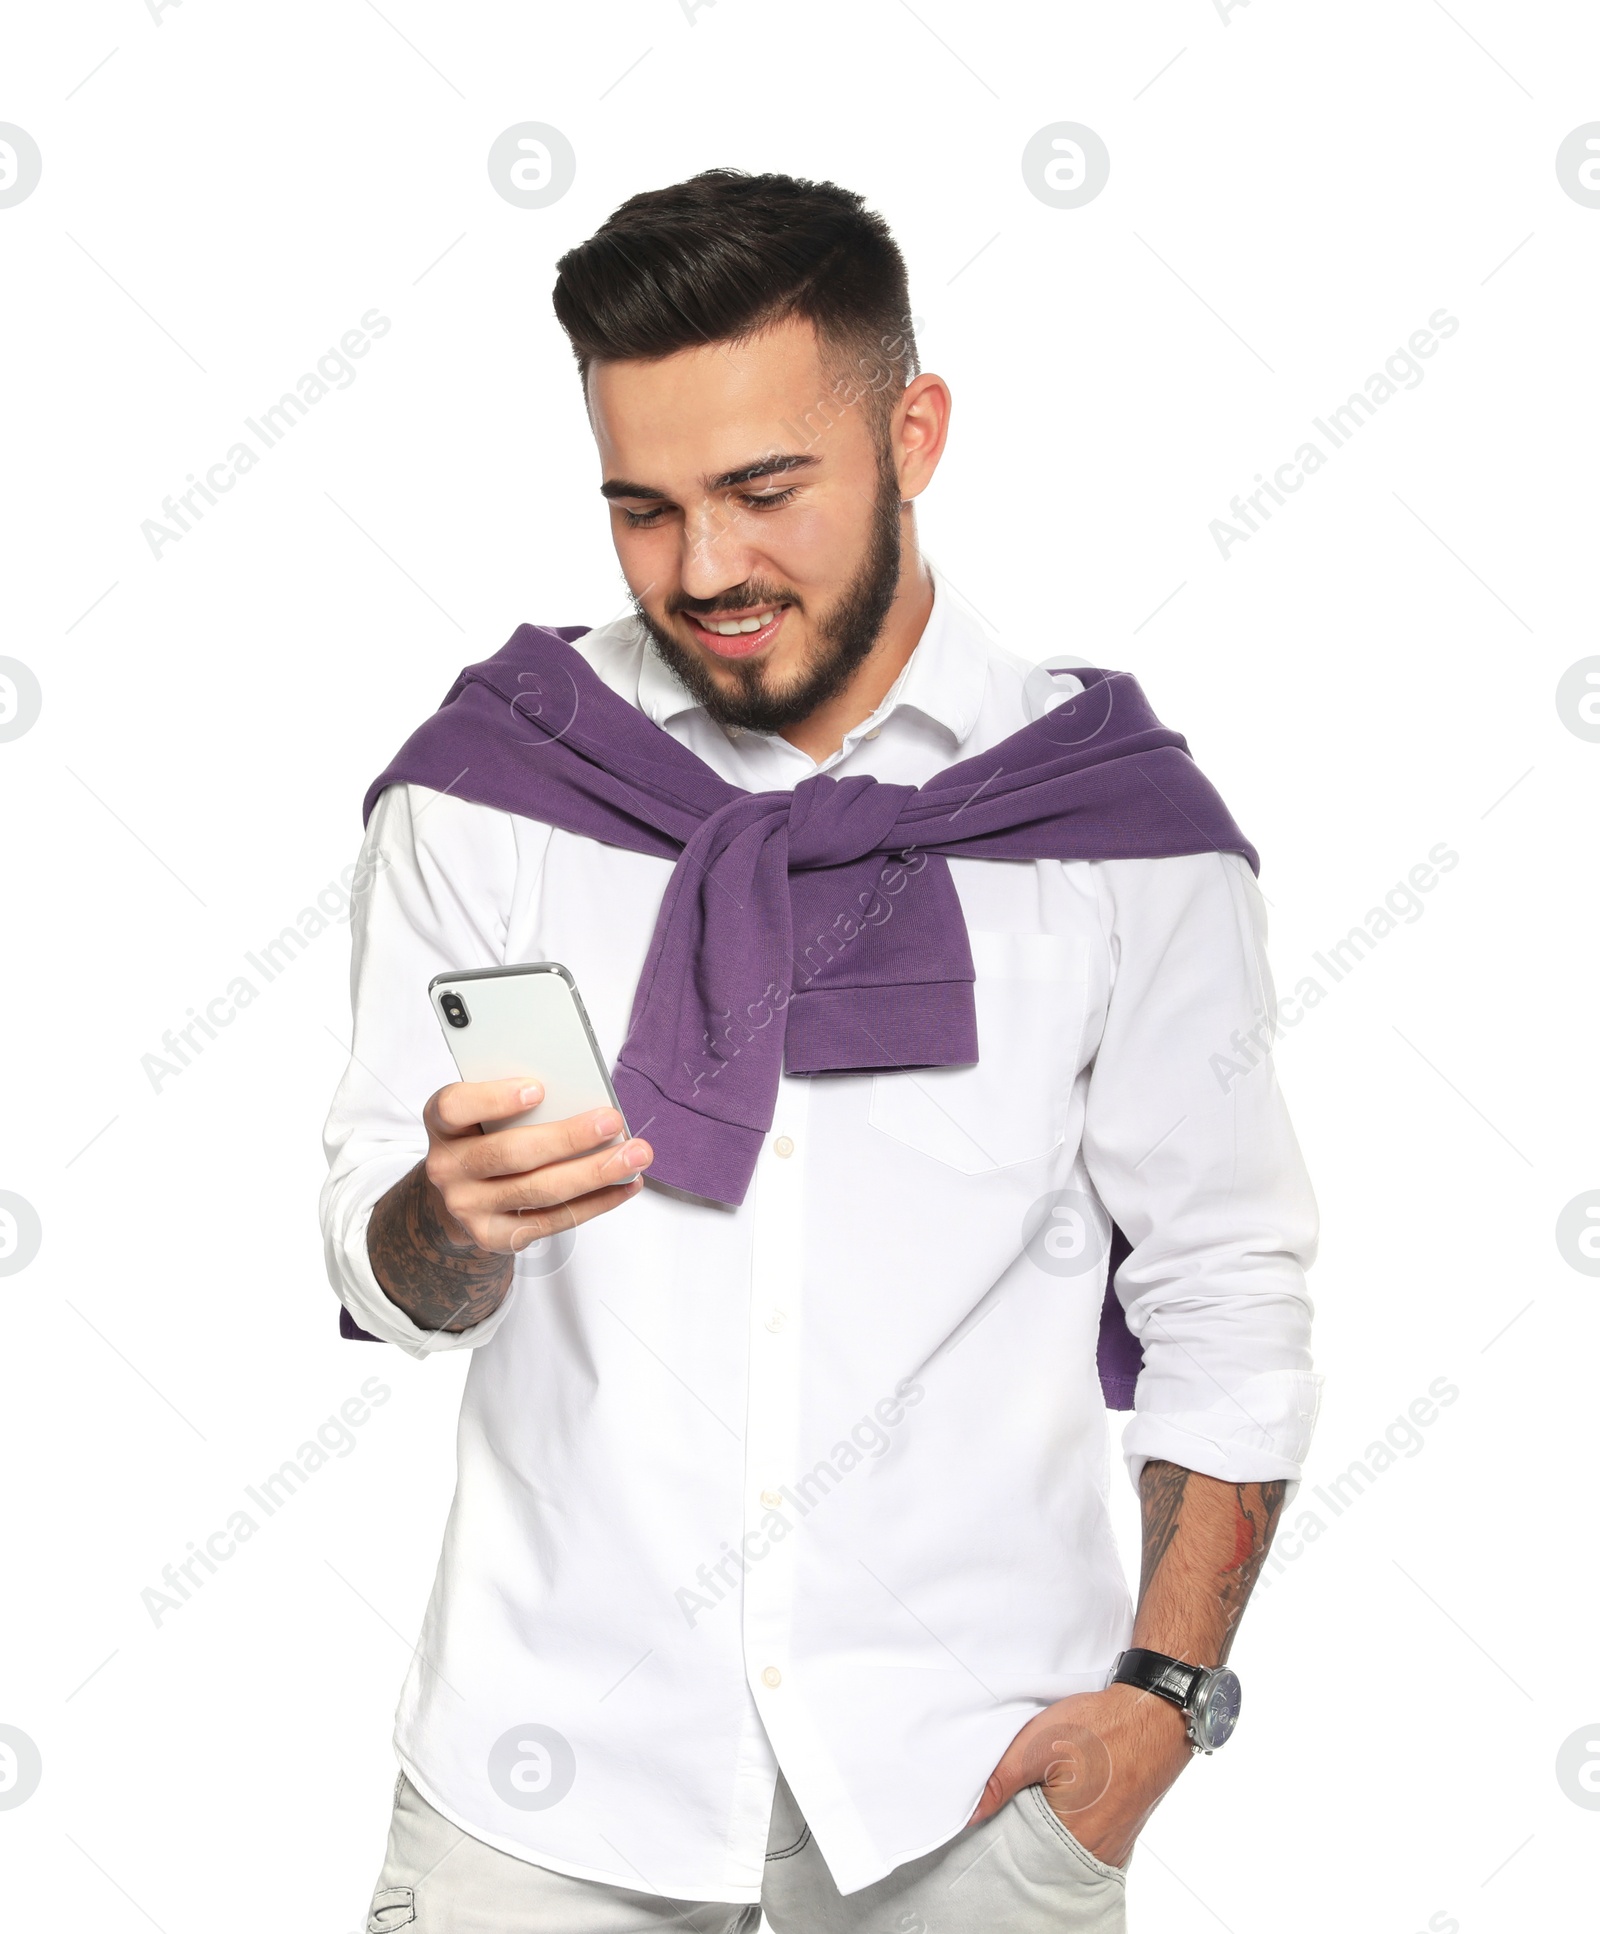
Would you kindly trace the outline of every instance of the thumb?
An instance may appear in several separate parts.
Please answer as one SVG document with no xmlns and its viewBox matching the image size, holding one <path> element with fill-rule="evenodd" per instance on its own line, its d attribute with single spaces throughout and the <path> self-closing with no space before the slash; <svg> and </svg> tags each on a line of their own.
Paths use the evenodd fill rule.
<svg viewBox="0 0 1600 1934">
<path fill-rule="evenodd" d="M 1018 1734 L 991 1775 L 968 1826 L 992 1817 L 1019 1791 L 1030 1785 L 1043 1784 L 1054 1807 L 1063 1812 L 1078 1811 L 1098 1799 L 1110 1782 L 1111 1758 L 1105 1741 L 1093 1728 L 1049 1711 L 1035 1719 Z"/>
<path fill-rule="evenodd" d="M 990 1818 L 1007 1804 L 1014 1794 L 1041 1777 L 1043 1768 L 1034 1771 L 1033 1762 L 1038 1755 L 1035 1744 L 1037 1721 L 1033 1721 L 1016 1736 L 985 1785 L 984 1791 L 968 1825 Z"/>
</svg>

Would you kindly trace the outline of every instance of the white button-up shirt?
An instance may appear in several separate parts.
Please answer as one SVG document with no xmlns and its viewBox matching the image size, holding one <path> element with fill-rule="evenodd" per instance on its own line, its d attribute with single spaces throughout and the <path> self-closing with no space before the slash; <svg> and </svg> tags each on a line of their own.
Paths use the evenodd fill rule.
<svg viewBox="0 0 1600 1934">
<path fill-rule="evenodd" d="M 444 1816 L 482 1841 L 556 1871 L 681 1898 L 756 1901 L 780 1764 L 841 1891 L 856 1891 L 959 1832 L 1014 1733 L 1049 1702 L 1100 1686 L 1131 1629 L 1131 1603 L 1108 1523 L 1109 1430 L 1095 1366 L 1109 1212 L 1134 1244 L 1117 1282 L 1146 1361 L 1121 1444 L 1131 1475 L 1154 1456 L 1230 1481 L 1298 1478 L 1317 1404 L 1304 1273 L 1315 1246 L 1315 1205 L 1264 1046 L 1272 1010 L 1261 899 L 1247 864 L 1232 854 L 1090 862 L 950 860 L 972 943 L 981 1060 L 973 1067 L 784 1078 L 752 1188 L 736 1210 L 651 1185 L 610 1214 L 522 1254 L 502 1307 L 462 1334 L 420 1331 L 381 1291 L 365 1250 L 372 1204 L 424 1154 L 423 1102 L 456 1074 L 426 992 L 441 970 L 550 959 L 572 971 L 607 1060 L 618 1053 L 671 864 L 410 784 L 380 797 L 362 851 L 373 880 L 353 919 L 354 1051 L 328 1119 L 323 1219 L 330 1280 L 361 1326 L 412 1354 L 471 1349 L 459 1436 L 459 1478 L 421 1644 L 400 1701 L 395 1744 L 406 1775 Z M 598 675 L 728 780 L 750 790 L 786 790 L 818 770 L 916 784 L 1018 730 L 1038 709 L 1026 664 L 985 641 L 944 591 L 896 688 L 821 766 L 781 738 L 722 729 L 687 697 L 627 618 L 577 642 Z"/>
</svg>

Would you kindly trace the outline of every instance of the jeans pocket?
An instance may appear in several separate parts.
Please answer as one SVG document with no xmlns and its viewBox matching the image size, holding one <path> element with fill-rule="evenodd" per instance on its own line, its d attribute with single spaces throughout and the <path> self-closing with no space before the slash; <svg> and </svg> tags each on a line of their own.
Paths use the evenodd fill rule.
<svg viewBox="0 0 1600 1934">
<path fill-rule="evenodd" d="M 1031 1811 L 1045 1832 L 1086 1871 L 1085 1875 L 1122 1887 L 1126 1886 L 1127 1870 L 1107 1862 L 1090 1852 L 1071 1832 L 1049 1804 L 1042 1787 L 1034 1784 L 1018 1797 L 1033 1801 Z"/>
<path fill-rule="evenodd" d="M 390 1934 L 390 1930 L 402 1929 L 413 1924 L 416 1918 L 413 1887 L 406 1885 L 379 1889 L 374 1895 L 370 1906 L 366 1934 Z"/>
</svg>

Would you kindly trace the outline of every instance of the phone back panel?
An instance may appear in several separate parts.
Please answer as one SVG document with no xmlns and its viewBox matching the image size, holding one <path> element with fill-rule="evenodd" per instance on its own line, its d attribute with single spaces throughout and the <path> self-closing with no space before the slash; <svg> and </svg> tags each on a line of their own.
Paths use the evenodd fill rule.
<svg viewBox="0 0 1600 1934">
<path fill-rule="evenodd" d="M 609 1076 L 570 973 L 556 962 L 540 962 L 501 968 L 445 973 L 430 981 L 429 994 L 462 1080 L 495 1080 L 522 1075 L 538 1077 L 546 1096 L 536 1107 L 484 1125 L 487 1130 L 558 1120 L 603 1107 L 618 1107 Z M 455 994 L 466 1010 L 468 1025 L 451 1025 L 441 1001 L 446 994 Z"/>
</svg>

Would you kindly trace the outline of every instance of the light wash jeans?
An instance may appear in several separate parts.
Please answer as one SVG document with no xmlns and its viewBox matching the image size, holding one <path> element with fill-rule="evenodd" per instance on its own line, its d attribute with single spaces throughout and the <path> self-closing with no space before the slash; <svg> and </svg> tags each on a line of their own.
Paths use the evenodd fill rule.
<svg viewBox="0 0 1600 1934">
<path fill-rule="evenodd" d="M 841 1897 L 783 1778 L 778 1778 L 760 1906 L 675 1900 L 563 1875 L 493 1849 L 445 1821 L 401 1774 L 397 1786 L 387 1853 L 366 1924 L 371 1934 L 533 1934 L 644 1934 L 645 1929 L 697 1934 L 756 1934 L 763 1910 L 775 1934 L 1055 1934 L 1125 1934 L 1125 1872 L 1088 1854 L 1061 1824 L 1037 1786 L 1022 1790 L 995 1816 L 860 1891 Z"/>
</svg>

